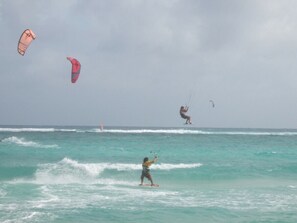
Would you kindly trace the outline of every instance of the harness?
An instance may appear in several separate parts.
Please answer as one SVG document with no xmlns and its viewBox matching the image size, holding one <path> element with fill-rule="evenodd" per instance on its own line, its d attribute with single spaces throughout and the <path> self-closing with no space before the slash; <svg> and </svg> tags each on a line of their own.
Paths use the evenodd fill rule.
<svg viewBox="0 0 297 223">
<path fill-rule="evenodd" d="M 147 166 L 144 164 L 142 164 L 143 172 L 144 174 L 148 174 L 150 171 L 149 166 Z"/>
<path fill-rule="evenodd" d="M 187 115 L 185 113 L 181 112 L 180 111 L 180 116 L 185 119 L 187 118 Z"/>
</svg>

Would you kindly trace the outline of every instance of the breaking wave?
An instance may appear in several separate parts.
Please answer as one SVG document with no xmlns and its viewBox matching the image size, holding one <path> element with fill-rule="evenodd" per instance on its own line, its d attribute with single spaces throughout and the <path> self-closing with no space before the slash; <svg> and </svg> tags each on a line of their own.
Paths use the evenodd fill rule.
<svg viewBox="0 0 297 223">
<path fill-rule="evenodd" d="M 297 136 L 297 130 L 278 129 L 208 129 L 186 128 L 123 128 L 117 128 L 109 127 L 104 129 L 88 127 L 66 128 L 43 128 L 0 128 L 0 132 L 45 132 L 43 133 L 52 132 L 59 132 L 82 133 L 95 133 L 102 134 L 106 133 L 113 134 L 175 134 L 204 135 L 238 135 L 261 136 Z"/>
<path fill-rule="evenodd" d="M 64 159 L 56 163 L 40 164 L 35 174 L 36 181 L 39 183 L 57 184 L 70 183 L 97 183 L 101 173 L 102 173 L 106 170 L 127 171 L 141 170 L 142 168 L 141 164 L 112 163 L 81 163 L 77 161 L 68 158 L 64 158 Z M 152 169 L 167 170 L 178 169 L 193 168 L 197 168 L 203 165 L 199 163 L 187 164 L 179 163 L 181 164 L 165 164 L 161 163 L 153 166 Z M 116 184 L 115 180 L 109 179 L 101 179 L 100 181 L 102 184 L 102 180 L 107 184 Z"/>
<path fill-rule="evenodd" d="M 58 148 L 58 145 L 46 145 L 38 143 L 33 141 L 29 141 L 24 138 L 14 137 L 16 136 L 12 136 L 7 138 L 2 139 L 2 142 L 15 144 L 21 146 L 26 147 L 43 148 Z"/>
</svg>

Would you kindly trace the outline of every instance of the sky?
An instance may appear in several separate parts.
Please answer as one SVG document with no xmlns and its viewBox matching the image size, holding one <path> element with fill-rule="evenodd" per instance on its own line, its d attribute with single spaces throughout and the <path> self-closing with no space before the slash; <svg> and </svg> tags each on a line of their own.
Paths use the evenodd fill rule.
<svg viewBox="0 0 297 223">
<path fill-rule="evenodd" d="M 193 127 L 244 128 L 297 128 L 297 0 L 251 0 L 247 1 L 229 0 L 85 0 L 0 0 L 0 24 L 1 30 L 0 71 L 0 125 L 86 125 L 164 127 L 185 127 L 179 115 L 179 106 L 187 104 L 189 108 L 188 114 L 192 117 Z M 37 37 L 31 44 L 24 56 L 18 55 L 17 44 L 20 36 L 26 28 L 32 29 Z M 82 65 L 80 77 L 75 84 L 71 83 L 71 63 L 66 59 L 67 55 L 78 59 Z M 210 100 L 215 101 L 215 108 L 211 105 Z"/>
</svg>

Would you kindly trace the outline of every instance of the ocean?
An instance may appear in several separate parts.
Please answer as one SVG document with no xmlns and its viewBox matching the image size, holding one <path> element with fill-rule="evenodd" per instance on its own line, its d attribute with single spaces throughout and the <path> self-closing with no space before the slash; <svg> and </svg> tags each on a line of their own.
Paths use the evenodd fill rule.
<svg viewBox="0 0 297 223">
<path fill-rule="evenodd" d="M 214 129 L 185 127 L 175 128 L 106 127 L 102 130 L 97 127 L 78 127 L 0 126 L 0 222 L 6 223 L 43 222 L 103 222 L 107 223 L 126 222 L 140 223 L 163 222 L 177 223 L 218 222 L 297 222 L 297 130 L 285 129 Z M 155 154 L 159 161 L 151 166 L 151 174 L 154 181 L 161 187 L 139 187 L 143 158 L 148 156 L 151 160 Z"/>
</svg>

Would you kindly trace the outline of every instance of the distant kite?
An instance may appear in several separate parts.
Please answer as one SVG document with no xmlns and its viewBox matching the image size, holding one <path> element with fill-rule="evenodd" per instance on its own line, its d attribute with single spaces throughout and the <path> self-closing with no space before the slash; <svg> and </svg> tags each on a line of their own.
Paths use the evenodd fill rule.
<svg viewBox="0 0 297 223">
<path fill-rule="evenodd" d="M 22 34 L 19 40 L 18 45 L 18 51 L 20 55 L 24 56 L 25 53 L 27 49 L 31 43 L 36 37 L 36 35 L 34 34 L 32 30 L 28 29 L 26 29 Z"/>
<path fill-rule="evenodd" d="M 209 101 L 212 105 L 213 109 L 215 106 L 214 101 L 213 100 L 209 100 Z"/>
<path fill-rule="evenodd" d="M 71 62 L 72 66 L 71 77 L 71 82 L 74 83 L 76 82 L 79 77 L 80 73 L 81 66 L 80 62 L 76 59 L 71 57 L 67 57 L 67 59 Z"/>
</svg>

